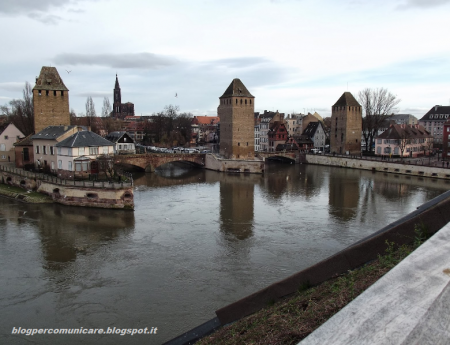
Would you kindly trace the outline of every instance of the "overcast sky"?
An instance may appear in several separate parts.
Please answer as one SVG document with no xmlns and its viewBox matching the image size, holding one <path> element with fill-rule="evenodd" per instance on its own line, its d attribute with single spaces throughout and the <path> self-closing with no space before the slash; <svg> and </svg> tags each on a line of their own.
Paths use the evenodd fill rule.
<svg viewBox="0 0 450 345">
<path fill-rule="evenodd" d="M 33 86 L 42 66 L 55 66 L 69 90 L 70 106 L 77 114 L 85 112 L 86 97 L 92 96 L 99 115 L 105 95 L 112 101 L 116 72 L 119 78 L 123 102 L 134 102 L 136 115 L 147 115 L 163 110 L 166 105 L 178 105 L 181 111 L 201 115 L 216 115 L 220 97 L 234 78 L 240 78 L 255 98 L 255 111 L 276 110 L 287 113 L 317 110 L 322 116 L 330 116 L 332 106 L 346 90 L 356 95 L 364 88 L 386 88 L 401 99 L 398 113 L 410 113 L 420 118 L 435 104 L 450 105 L 450 52 L 448 20 L 450 0 L 208 0 L 127 0 L 1 0 L 0 5 L 0 28 L 2 35 L 0 82 L 0 105 L 21 97 L 26 80 Z"/>
</svg>

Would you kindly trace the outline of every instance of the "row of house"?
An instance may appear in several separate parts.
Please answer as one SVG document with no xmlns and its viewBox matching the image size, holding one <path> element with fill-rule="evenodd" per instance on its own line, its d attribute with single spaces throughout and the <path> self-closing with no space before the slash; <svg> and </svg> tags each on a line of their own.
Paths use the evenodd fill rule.
<svg viewBox="0 0 450 345">
<path fill-rule="evenodd" d="M 33 135 L 30 135 L 18 141 L 14 145 L 15 166 L 21 168 L 34 167 L 45 172 L 52 173 L 61 178 L 84 178 L 91 174 L 99 173 L 101 169 L 99 157 L 107 157 L 114 154 L 129 153 L 135 153 L 135 145 L 134 141 L 129 134 L 123 131 L 110 133 L 106 138 L 101 137 L 84 126 L 48 126 L 38 133 Z"/>
</svg>

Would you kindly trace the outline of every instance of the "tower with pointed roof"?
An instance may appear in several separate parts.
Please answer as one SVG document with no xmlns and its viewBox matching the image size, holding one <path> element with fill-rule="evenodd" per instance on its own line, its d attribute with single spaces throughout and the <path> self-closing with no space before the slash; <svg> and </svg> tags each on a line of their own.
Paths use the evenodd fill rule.
<svg viewBox="0 0 450 345">
<path fill-rule="evenodd" d="M 36 84 L 33 89 L 34 123 L 34 128 L 36 134 L 48 126 L 70 125 L 69 96 L 69 91 L 62 80 L 56 68 L 43 66 L 41 70 L 39 77 L 36 78 Z"/>
<path fill-rule="evenodd" d="M 113 99 L 113 116 L 116 117 L 121 113 L 121 91 L 119 83 L 117 73 L 116 75 L 115 86 L 113 92 L 114 92 Z"/>
<path fill-rule="evenodd" d="M 360 155 L 361 151 L 362 121 L 362 107 L 350 92 L 344 92 L 337 102 L 332 107 L 330 139 L 330 151 L 341 154 L 346 154 L 347 152 L 352 155 Z"/>
<path fill-rule="evenodd" d="M 130 102 L 124 103 L 121 102 L 121 89 L 119 83 L 117 73 L 116 75 L 115 86 L 113 92 L 113 105 L 112 116 L 116 118 L 124 119 L 127 116 L 134 116 L 134 104 Z"/>
<path fill-rule="evenodd" d="M 220 154 L 229 159 L 254 159 L 254 101 L 255 97 L 252 96 L 240 79 L 234 79 L 221 97 L 219 97 L 220 101 L 218 108 L 218 115 L 220 119 Z"/>
</svg>

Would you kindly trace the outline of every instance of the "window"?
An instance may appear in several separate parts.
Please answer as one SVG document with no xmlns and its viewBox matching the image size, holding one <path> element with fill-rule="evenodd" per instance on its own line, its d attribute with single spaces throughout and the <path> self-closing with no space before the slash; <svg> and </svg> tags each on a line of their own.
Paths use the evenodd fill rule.
<svg viewBox="0 0 450 345">
<path fill-rule="evenodd" d="M 119 150 L 123 149 L 122 148 L 122 145 L 120 143 L 119 145 Z"/>
<path fill-rule="evenodd" d="M 39 145 L 36 145 L 36 154 L 39 154 Z"/>
<path fill-rule="evenodd" d="M 45 149 L 47 148 L 44 144 L 43 146 L 43 154 L 46 155 L 47 154 L 47 150 Z"/>
<path fill-rule="evenodd" d="M 54 170 L 54 163 L 52 160 L 51 165 L 51 169 Z"/>
<path fill-rule="evenodd" d="M 72 148 L 68 148 L 68 156 L 72 156 Z"/>
<path fill-rule="evenodd" d="M 85 148 L 84 147 L 80 147 L 79 150 L 79 154 L 80 156 L 85 154 Z"/>
<path fill-rule="evenodd" d="M 89 150 L 89 154 L 92 155 L 98 155 L 99 149 L 98 151 L 98 147 L 90 147 Z"/>
<path fill-rule="evenodd" d="M 108 154 L 108 147 L 103 147 L 103 154 Z"/>
<path fill-rule="evenodd" d="M 4 137 L 5 140 L 8 140 L 8 136 L 6 134 Z"/>
<path fill-rule="evenodd" d="M 62 169 L 62 160 L 58 160 L 58 169 Z"/>
<path fill-rule="evenodd" d="M 58 147 L 57 150 L 57 154 L 60 155 L 61 155 L 61 147 Z"/>
<path fill-rule="evenodd" d="M 0 143 L 0 151 L 6 151 L 6 145 L 2 143 L 1 145 Z"/>
<path fill-rule="evenodd" d="M 68 164 L 68 170 L 71 171 L 72 171 L 72 161 L 69 161 Z"/>
<path fill-rule="evenodd" d="M 54 147 L 52 146 L 50 146 L 50 155 L 54 155 Z"/>
</svg>

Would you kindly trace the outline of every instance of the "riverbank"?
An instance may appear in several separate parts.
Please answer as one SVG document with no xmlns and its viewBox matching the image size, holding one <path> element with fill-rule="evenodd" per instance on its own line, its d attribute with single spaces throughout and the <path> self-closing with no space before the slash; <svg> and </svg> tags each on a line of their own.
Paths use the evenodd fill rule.
<svg viewBox="0 0 450 345">
<path fill-rule="evenodd" d="M 423 229 L 417 228 L 415 242 L 411 245 L 396 246 L 393 242 L 389 242 L 385 254 L 380 256 L 375 260 L 362 267 L 337 276 L 315 287 L 304 285 L 294 294 L 268 306 L 252 315 L 225 326 L 196 343 L 200 345 L 224 344 L 296 344 L 305 338 L 382 277 L 423 243 L 426 238 Z"/>
<path fill-rule="evenodd" d="M 0 195 L 8 198 L 15 199 L 22 202 L 29 203 L 52 203 L 54 202 L 50 196 L 41 193 L 30 191 L 25 190 L 21 188 L 9 185 L 0 184 Z"/>
</svg>

